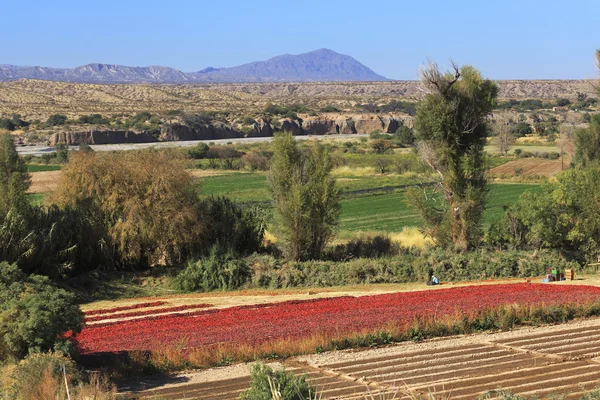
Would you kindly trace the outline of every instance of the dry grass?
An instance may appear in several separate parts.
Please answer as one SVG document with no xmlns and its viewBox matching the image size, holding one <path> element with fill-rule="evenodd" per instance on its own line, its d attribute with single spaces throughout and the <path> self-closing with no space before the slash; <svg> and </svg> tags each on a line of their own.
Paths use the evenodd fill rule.
<svg viewBox="0 0 600 400">
<path fill-rule="evenodd" d="M 85 84 L 31 80 L 20 80 L 11 82 L 0 82 L 0 116 L 9 116 L 16 112 L 29 120 L 36 119 L 45 120 L 50 114 L 61 113 L 71 118 L 90 113 L 109 115 L 120 113 L 132 114 L 142 111 L 161 113 L 175 109 L 191 112 L 228 110 L 232 115 L 256 114 L 262 112 L 268 102 L 286 105 L 294 103 L 303 103 L 316 110 L 333 104 L 349 112 L 355 104 L 374 103 L 383 104 L 401 98 L 408 100 L 419 100 L 423 95 L 418 81 L 372 82 L 288 83 L 231 84 L 191 84 L 169 85 L 143 84 Z M 500 98 L 575 98 L 578 92 L 595 95 L 589 81 L 499 81 Z M 337 117 L 337 113 L 329 113 L 326 117 Z"/>
<path fill-rule="evenodd" d="M 428 247 L 434 244 L 434 242 L 431 238 L 424 235 L 418 228 L 414 227 L 408 227 L 403 229 L 400 233 L 392 233 L 389 235 L 392 241 L 399 243 L 402 247 L 409 248 L 414 248 L 423 249 Z"/>
<path fill-rule="evenodd" d="M 543 177 L 549 177 L 554 176 L 562 172 L 564 166 L 568 167 L 569 163 L 567 160 L 564 163 L 560 160 L 552 160 L 533 158 L 525 158 L 514 160 L 494 168 L 489 171 L 490 176 L 495 177 L 513 177 L 517 176 L 530 177 L 536 176 Z"/>
<path fill-rule="evenodd" d="M 372 176 L 376 174 L 374 167 L 358 167 L 346 166 L 343 166 L 332 169 L 331 175 L 336 178 L 345 177 L 363 177 Z"/>
<path fill-rule="evenodd" d="M 31 185 L 27 193 L 50 193 L 56 191 L 62 175 L 62 171 L 49 171 L 37 172 L 31 173 Z"/>
</svg>

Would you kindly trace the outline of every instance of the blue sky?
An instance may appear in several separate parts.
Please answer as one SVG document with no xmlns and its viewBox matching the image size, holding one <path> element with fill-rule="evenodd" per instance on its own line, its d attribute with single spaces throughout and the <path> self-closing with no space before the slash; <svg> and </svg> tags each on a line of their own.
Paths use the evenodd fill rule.
<svg viewBox="0 0 600 400">
<path fill-rule="evenodd" d="M 563 1 L 549 0 L 410 1 L 396 0 L 365 1 L 311 0 L 296 1 L 240 0 L 154 1 L 121 0 L 85 1 L 47 1 L 5 0 L 2 5 L 0 31 L 1 64 L 34 65 L 69 67 L 95 62 L 111 63 L 135 66 L 160 65 L 173 67 L 187 72 L 199 70 L 208 66 L 225 67 L 268 58 L 285 53 L 296 54 L 320 48 L 327 48 L 352 56 L 378 73 L 394 79 L 415 79 L 419 67 L 430 59 L 445 65 L 451 57 L 459 64 L 472 64 L 487 77 L 495 79 L 549 79 L 594 78 L 598 76 L 594 61 L 595 48 L 600 48 L 600 0 Z"/>
</svg>

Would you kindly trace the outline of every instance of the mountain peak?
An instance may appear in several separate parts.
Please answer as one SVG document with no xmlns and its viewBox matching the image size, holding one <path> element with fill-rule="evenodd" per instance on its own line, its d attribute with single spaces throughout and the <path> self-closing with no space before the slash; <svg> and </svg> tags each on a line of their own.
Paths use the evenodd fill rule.
<svg viewBox="0 0 600 400">
<path fill-rule="evenodd" d="M 22 78 L 89 83 L 178 83 L 239 82 L 334 81 L 378 81 L 388 79 L 377 74 L 350 56 L 341 54 L 326 48 L 323 48 L 296 55 L 287 54 L 274 57 L 265 61 L 259 61 L 228 68 L 217 68 L 209 67 L 197 72 L 185 73 L 172 68 L 159 66 L 134 67 L 112 64 L 92 63 L 69 69 L 63 69 L 39 67 L 24 67 L 8 65 L 0 65 L 0 81 L 14 80 Z"/>
</svg>

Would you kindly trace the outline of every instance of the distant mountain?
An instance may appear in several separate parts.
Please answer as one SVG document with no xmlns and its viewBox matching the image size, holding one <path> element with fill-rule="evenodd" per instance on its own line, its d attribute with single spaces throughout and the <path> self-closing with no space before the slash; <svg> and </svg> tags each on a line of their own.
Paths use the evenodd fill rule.
<svg viewBox="0 0 600 400">
<path fill-rule="evenodd" d="M 23 79 L 32 79 L 86 83 L 194 83 L 227 82 L 299 82 L 322 81 L 384 81 L 388 79 L 374 72 L 348 55 L 343 55 L 327 49 L 320 49 L 310 52 L 297 55 L 281 55 L 265 61 L 260 61 L 229 68 L 217 68 L 209 67 L 197 72 L 185 73 L 172 68 L 157 66 L 137 67 L 103 64 L 89 64 L 70 69 L 0 65 L 0 81 Z"/>
</svg>

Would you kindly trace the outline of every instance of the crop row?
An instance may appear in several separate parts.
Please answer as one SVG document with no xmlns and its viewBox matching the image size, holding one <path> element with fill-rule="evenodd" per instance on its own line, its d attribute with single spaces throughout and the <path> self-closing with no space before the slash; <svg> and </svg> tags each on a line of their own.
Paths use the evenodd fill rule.
<svg viewBox="0 0 600 400">
<path fill-rule="evenodd" d="M 183 344 L 189 349 L 223 344 L 246 345 L 252 346 L 274 341 L 306 338 L 317 333 L 336 335 L 355 333 L 384 328 L 392 324 L 406 328 L 418 317 L 433 317 L 440 318 L 457 314 L 468 314 L 505 305 L 533 306 L 596 302 L 600 297 L 600 288 L 588 286 L 547 285 L 522 283 L 515 284 L 476 286 L 357 297 L 344 297 L 287 302 L 254 306 L 245 306 L 193 312 L 187 315 L 171 315 L 124 321 L 117 323 L 86 326 L 73 340 L 83 354 L 140 350 L 154 350 L 165 346 Z"/>
<path fill-rule="evenodd" d="M 189 304 L 191 305 L 186 305 L 146 310 L 127 312 L 117 314 L 113 313 L 106 315 L 99 315 L 88 317 L 86 315 L 85 321 L 86 323 L 105 320 L 127 318 L 141 316 L 149 316 L 159 314 L 164 314 L 187 310 L 207 308 L 213 306 L 210 304 Z"/>
<path fill-rule="evenodd" d="M 89 311 L 85 312 L 85 317 L 103 314 L 110 314 L 122 311 L 144 308 L 153 307 L 164 305 L 168 303 L 167 301 L 156 301 L 150 302 L 140 303 L 128 306 L 123 306 L 111 308 L 94 310 Z"/>
</svg>

